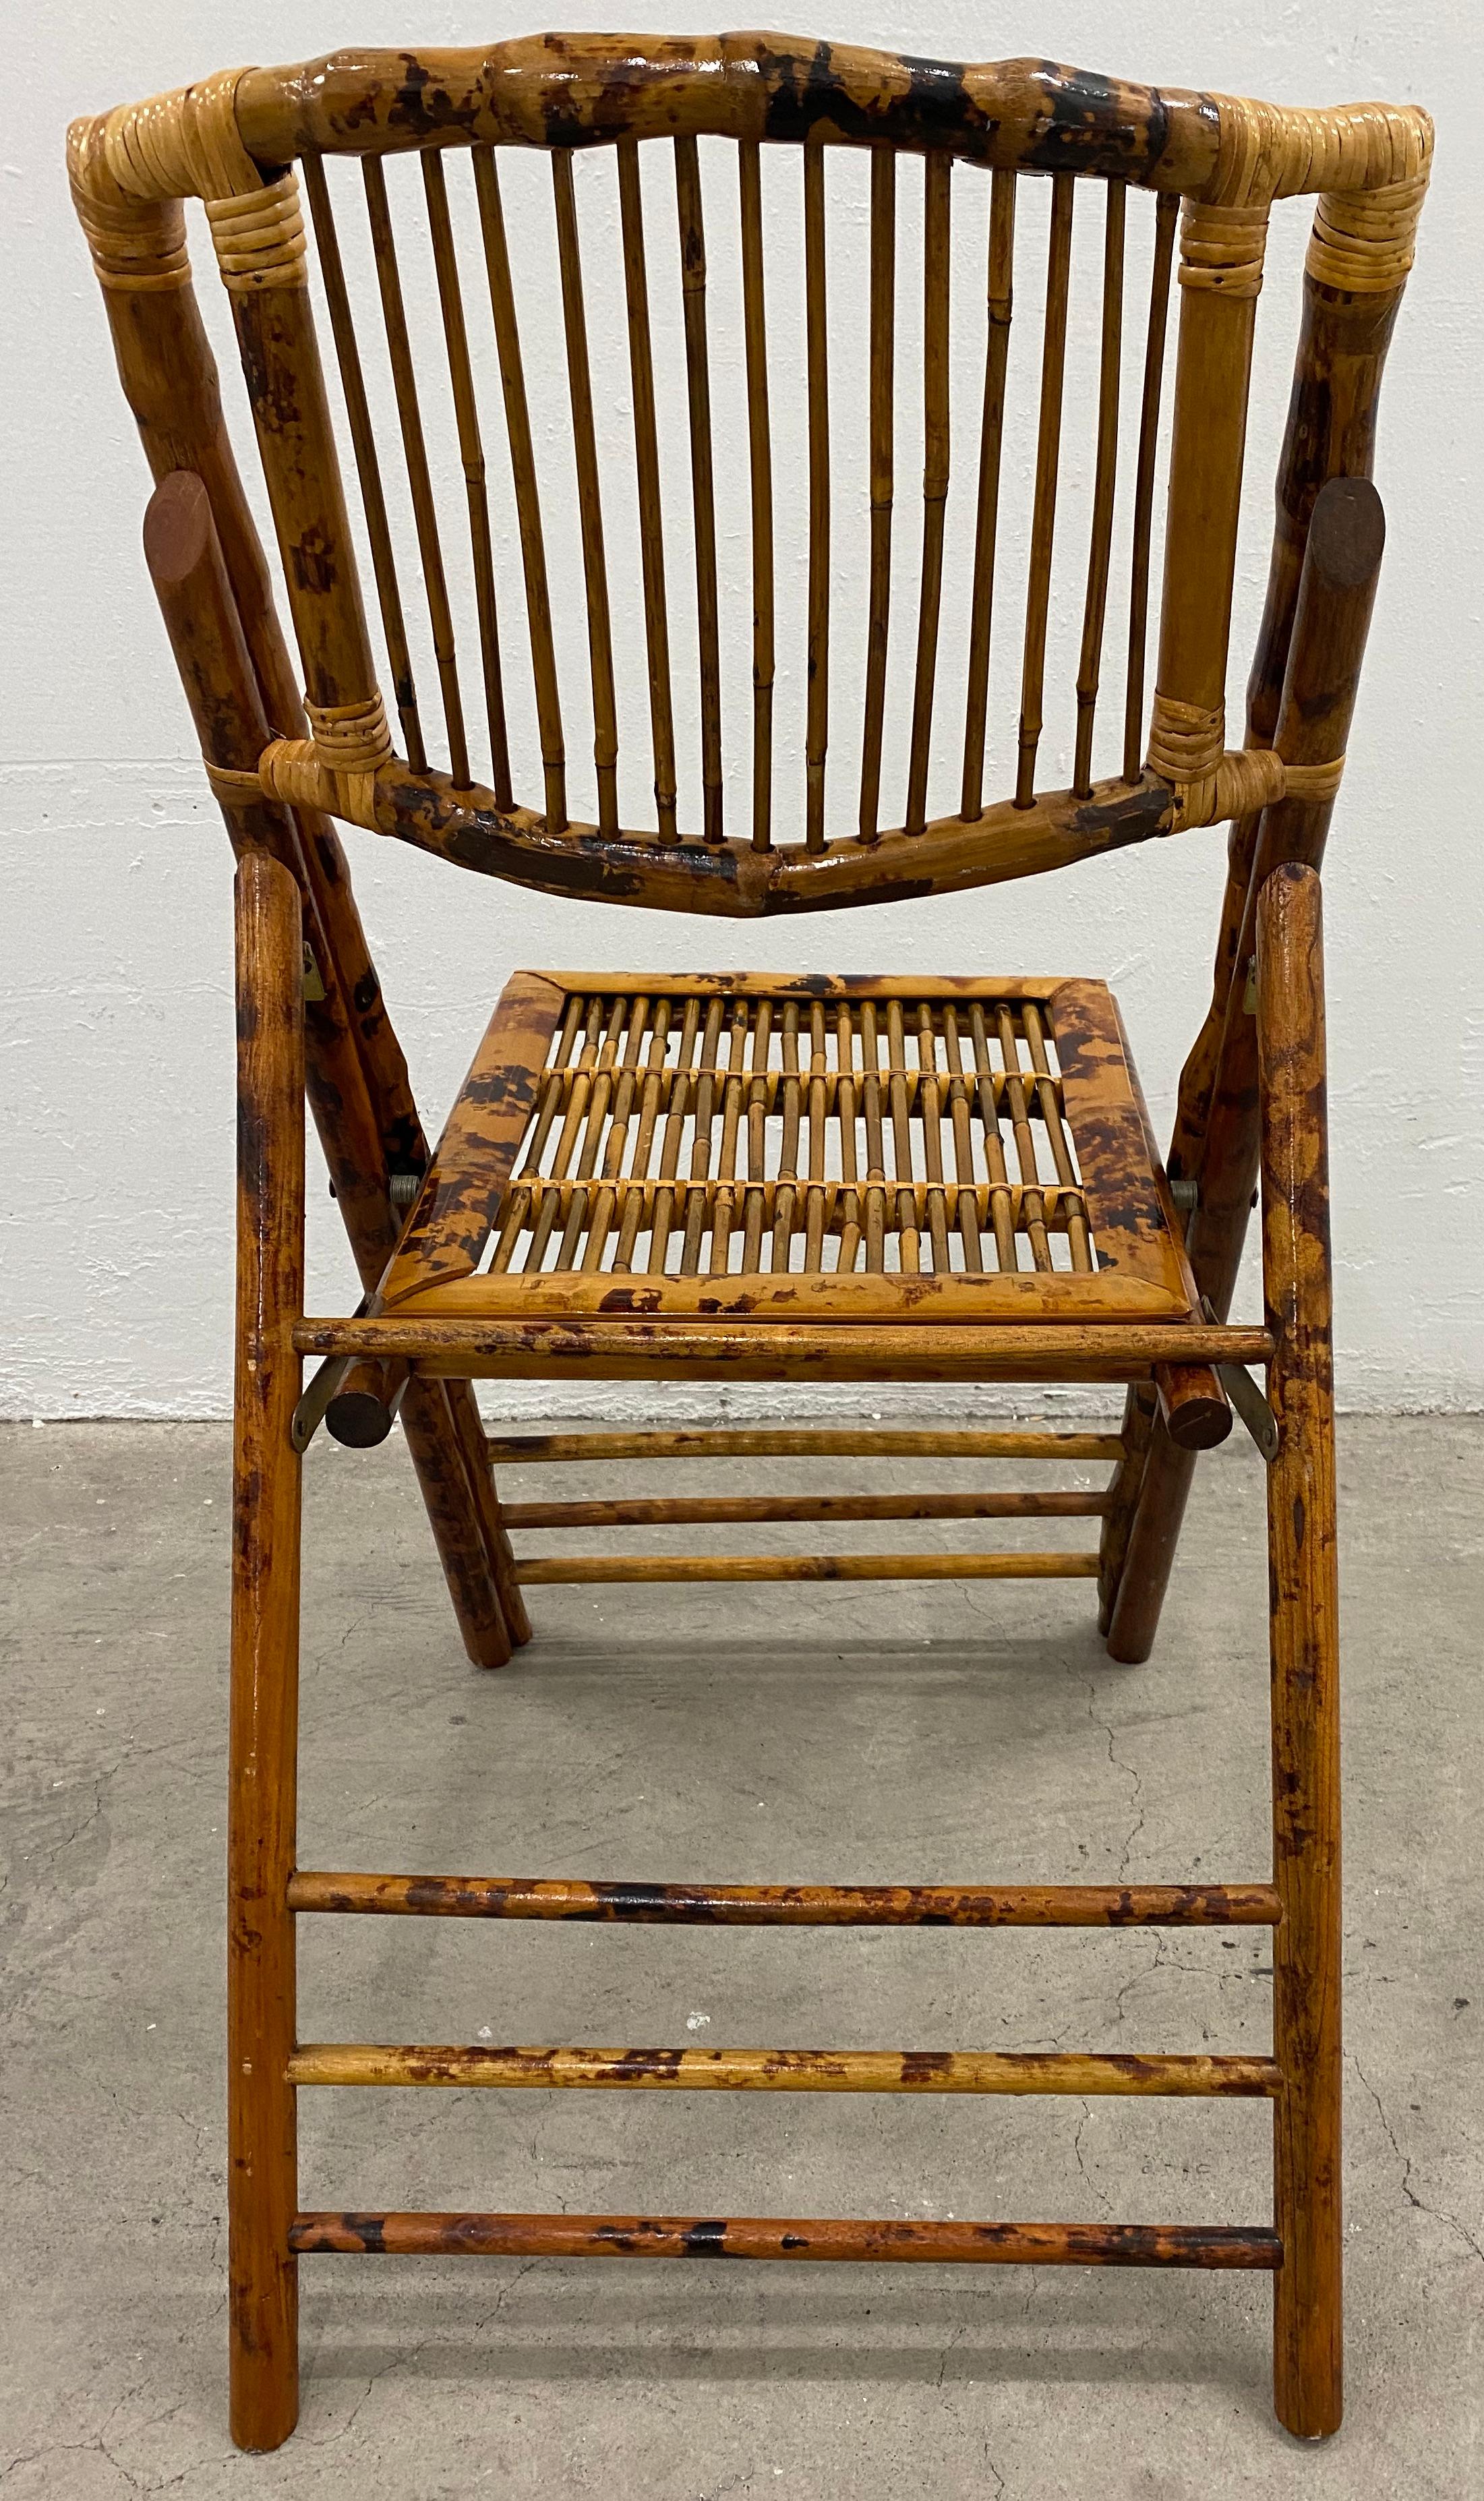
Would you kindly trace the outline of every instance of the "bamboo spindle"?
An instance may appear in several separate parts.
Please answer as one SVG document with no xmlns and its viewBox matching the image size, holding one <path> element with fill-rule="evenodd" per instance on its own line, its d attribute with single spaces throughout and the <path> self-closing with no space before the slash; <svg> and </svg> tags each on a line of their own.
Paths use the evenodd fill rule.
<svg viewBox="0 0 1484 2501">
<path fill-rule="evenodd" d="M 1180 309 L 1171 448 L 1158 673 L 1148 746 L 1149 767 L 1175 784 L 1201 785 L 1214 773 L 1225 748 L 1225 687 L 1256 306 L 1262 283 L 1268 220 L 1267 205 L 1227 207 L 1187 199 L 1182 210 L 1179 272 Z"/>
<path fill-rule="evenodd" d="M 657 428 L 643 207 L 637 142 L 621 139 L 616 145 L 632 387 L 655 794 L 659 839 L 662 844 L 677 843 L 676 767 Z"/>
<path fill-rule="evenodd" d="M 1286 2086 L 1274 2109 L 1274 2215 L 1285 2251 L 1274 2307 L 1274 2403 L 1280 2421 L 1299 2438 L 1319 2438 L 1337 2430 L 1342 2412 L 1341 1968 L 1339 1720 L 1334 1409 L 1321 894 L 1314 869 L 1286 863 L 1266 880 L 1257 906 L 1257 1039 L 1263 1108 L 1263 1226 L 1265 1305 L 1275 1347 L 1270 1384 L 1280 1437 L 1269 1483 L 1274 1881 L 1283 1909 L 1274 1940 L 1273 2043 Z"/>
<path fill-rule="evenodd" d="M 822 145 L 811 139 L 803 150 L 808 451 L 808 574 L 806 848 L 816 854 L 825 849 L 825 781 L 829 697 L 830 547 L 831 502 L 829 424 L 824 157 Z"/>
<path fill-rule="evenodd" d="M 1276 749 L 1289 762 L 1320 762 L 1344 752 L 1385 541 L 1380 500 L 1367 479 L 1334 479 L 1321 490 L 1313 509 L 1275 738 Z M 1186 1228 L 1186 1246 L 1197 1286 L 1220 1314 L 1230 1309 L 1259 1162 L 1256 1035 L 1245 1008 L 1245 981 L 1228 984 L 1217 1071 L 1204 1131 L 1196 1209 Z M 1150 1653 L 1195 1461 L 1155 1428 L 1138 1482 L 1119 1496 L 1136 1507 L 1107 1630 L 1112 1656 L 1138 1664 Z M 1244 915 L 1236 941 L 1236 960 L 1245 966 L 1253 957 L 1257 895 L 1272 870 L 1290 859 L 1317 868 L 1322 859 L 1333 803 L 1286 800 L 1263 813 Z"/>
<path fill-rule="evenodd" d="M 383 164 L 379 156 L 366 156 L 362 168 L 382 313 L 445 715 L 451 780 L 457 788 L 472 784 L 452 619 L 393 230 Z"/>
<path fill-rule="evenodd" d="M 1034 803 L 1036 757 L 1041 731 L 1044 664 L 1063 404 L 1074 177 L 1057 174 L 1053 179 L 1039 413 L 1023 664 L 1015 805 L 1026 809 Z"/>
<path fill-rule="evenodd" d="M 706 307 L 707 265 L 698 143 L 694 137 L 679 137 L 674 142 L 680 251 L 697 589 L 704 838 L 717 844 L 723 836 L 718 590 L 709 379 Z"/>
<path fill-rule="evenodd" d="M 610 619 L 599 470 L 572 150 L 555 150 L 551 159 L 570 393 L 582 542 L 594 724 L 594 752 L 600 834 L 611 840 L 619 831 L 616 784 L 617 729 Z"/>
<path fill-rule="evenodd" d="M 297 2268 L 287 2238 L 297 2204 L 296 2103 L 286 2071 L 296 2039 L 294 1929 L 285 1892 L 294 1863 L 299 1619 L 300 1463 L 289 1434 L 301 1372 L 291 1334 L 304 1290 L 304 1066 L 301 901 L 291 873 L 264 850 L 247 850 L 236 874 L 239 1121 L 237 1293 L 228 1863 L 228 2163 L 232 2434 L 239 2447 L 276 2449 L 291 2432 L 298 2413 Z"/>
<path fill-rule="evenodd" d="M 1154 248 L 1142 383 L 1134 505 L 1123 765 L 1123 780 L 1133 784 L 1140 778 L 1144 741 L 1144 702 L 1151 530 L 1173 245 L 1180 207 L 1174 193 L 1160 193 L 1156 204 Z"/>
<path fill-rule="evenodd" d="M 889 635 L 891 553 L 894 490 L 894 408 L 896 150 L 880 144 L 872 152 L 870 316 L 870 579 L 859 832 L 862 841 L 874 842 L 879 830 L 879 788 Z"/>
<path fill-rule="evenodd" d="M 994 575 L 1002 459 L 1006 382 L 1011 319 L 1015 174 L 998 169 L 992 174 L 987 282 L 987 330 L 970 632 L 964 762 L 960 813 L 965 821 L 978 822 L 983 811 L 983 774 Z"/>
<path fill-rule="evenodd" d="M 924 423 L 923 531 L 918 630 L 905 832 L 917 835 L 925 827 L 928 773 L 941 596 L 943 542 L 950 462 L 949 350 L 950 279 L 950 201 L 951 158 L 940 150 L 925 157 L 924 294 L 923 346 Z"/>
<path fill-rule="evenodd" d="M 466 494 L 487 723 L 493 765 L 495 794 L 505 807 L 512 804 L 485 463 L 475 391 L 442 150 L 423 150 L 421 162 Z"/>
<path fill-rule="evenodd" d="M 321 157 L 312 150 L 303 157 L 303 176 L 309 199 L 360 488 L 398 714 L 409 762 L 414 771 L 425 771 L 427 763 L 378 451 L 330 197 Z M 499 790 L 500 755 L 495 758 L 496 786 Z M 506 804 L 510 801 L 507 764 Z"/>
<path fill-rule="evenodd" d="M 1073 788 L 1077 797 L 1088 798 L 1092 790 L 1092 747 L 1109 573 L 1116 470 L 1123 306 L 1123 281 L 1126 183 L 1110 180 L 1106 193 L 1097 451 L 1087 586 L 1077 685 L 1077 713 Z"/>
<path fill-rule="evenodd" d="M 550 832 L 564 833 L 568 822 L 565 777 L 565 754 L 537 472 L 525 388 L 518 326 L 494 150 L 479 145 L 472 152 L 508 432 L 522 555 L 534 685 L 544 770 L 545 817 Z"/>
<path fill-rule="evenodd" d="M 755 140 L 743 140 L 739 149 L 744 342 L 748 419 L 753 625 L 752 841 L 755 850 L 767 850 L 772 845 L 773 707 L 775 669 L 773 488 L 761 202 L 760 146 Z"/>
</svg>

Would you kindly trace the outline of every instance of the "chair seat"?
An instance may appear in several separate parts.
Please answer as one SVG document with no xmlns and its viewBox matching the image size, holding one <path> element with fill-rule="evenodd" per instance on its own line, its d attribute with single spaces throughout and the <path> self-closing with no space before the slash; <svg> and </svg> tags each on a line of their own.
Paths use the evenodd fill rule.
<svg viewBox="0 0 1484 2501">
<path fill-rule="evenodd" d="M 517 973 L 504 990 L 449 1118 L 379 1302 L 381 1310 L 520 1317 L 691 1316 L 767 1321 L 1189 1318 L 1198 1311 L 1178 1226 L 1111 991 L 1093 980 L 548 974 Z"/>
</svg>

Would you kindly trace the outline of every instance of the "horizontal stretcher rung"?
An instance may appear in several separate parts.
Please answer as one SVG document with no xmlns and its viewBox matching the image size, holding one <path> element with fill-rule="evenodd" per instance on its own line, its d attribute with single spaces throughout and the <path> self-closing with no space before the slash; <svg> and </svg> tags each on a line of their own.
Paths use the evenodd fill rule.
<svg viewBox="0 0 1484 2501">
<path fill-rule="evenodd" d="M 621 1459 L 668 1459 L 843 1456 L 957 1459 L 1017 1458 L 1118 1461 L 1124 1453 L 1119 1435 L 1025 1430 L 957 1430 L 939 1433 L 899 1429 L 756 1429 L 696 1428 L 633 1432 L 486 1435 L 486 1454 L 492 1463 L 537 1464 Z"/>
<path fill-rule="evenodd" d="M 404 1353 L 431 1376 L 459 1378 L 496 1375 L 556 1377 L 573 1368 L 586 1378 L 651 1376 L 670 1365 L 722 1378 L 789 1377 L 1028 1382 L 1070 1379 L 1110 1382 L 1146 1379 L 1157 1365 L 1266 1364 L 1274 1347 L 1266 1329 L 1185 1322 L 982 1322 L 951 1313 L 927 1321 L 908 1292 L 899 1312 L 871 1320 L 651 1316 L 643 1309 L 643 1281 L 635 1281 L 638 1307 L 621 1315 L 530 1319 L 406 1313 L 353 1317 L 304 1317 L 292 1328 L 294 1350 L 307 1355 L 346 1354 L 378 1358 Z"/>
<path fill-rule="evenodd" d="M 698 2089 L 807 2091 L 1271 2097 L 1281 2085 L 1281 2071 L 1273 2060 L 1259 2056 L 845 2051 L 434 2046 L 313 2043 L 294 2050 L 288 2061 L 288 2080 L 300 2085 Z"/>
<path fill-rule="evenodd" d="M 315 2212 L 296 2215 L 288 2238 L 292 2252 L 446 2255 L 833 2260 L 875 2262 L 1006 2263 L 1276 2270 L 1282 2263 L 1282 2240 L 1268 2227 L 984 2222 L 942 2220 L 780 2219 L 511 2214 Z"/>
<path fill-rule="evenodd" d="M 1096 1518 L 1107 1510 L 1106 1493 L 1074 1489 L 936 1494 L 872 1494 L 676 1498 L 502 1504 L 502 1516 L 508 1529 L 576 1528 L 740 1523 L 831 1522 L 1064 1517 Z"/>
<path fill-rule="evenodd" d="M 624 1883 L 299 1871 L 290 1878 L 286 1902 L 291 1912 L 567 1920 L 628 1923 L 847 1926 L 1006 1926 L 1276 1925 L 1280 1910 L 1276 1889 L 1268 1884 L 1186 1885 L 747 1885 Z"/>
<path fill-rule="evenodd" d="M 523 1584 L 623 1583 L 1096 1578 L 1100 1563 L 1097 1552 L 1005 1551 L 989 1553 L 929 1554 L 846 1554 L 816 1556 L 755 1556 L 734 1555 L 610 1557 L 602 1556 L 542 1557 L 517 1560 L 514 1577 Z"/>
</svg>

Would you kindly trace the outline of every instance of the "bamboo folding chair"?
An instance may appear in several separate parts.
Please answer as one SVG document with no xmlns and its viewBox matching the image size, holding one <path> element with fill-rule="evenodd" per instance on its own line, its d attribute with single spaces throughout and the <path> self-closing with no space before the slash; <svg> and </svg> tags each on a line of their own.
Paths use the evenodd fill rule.
<svg viewBox="0 0 1484 2501">
<path fill-rule="evenodd" d="M 146 556 L 238 864 L 239 1267 L 229 1849 L 232 2429 L 240 2445 L 268 2449 L 297 2418 L 297 2273 L 300 2254 L 349 2251 L 952 2260 L 1271 2269 L 1276 2407 L 1293 2432 L 1324 2435 L 1340 2418 L 1338 1675 L 1319 865 L 1336 791 L 1383 538 L 1369 481 L 1379 377 L 1410 260 L 1432 137 L 1414 106 L 1298 110 L 1122 83 L 1036 61 L 952 67 L 756 34 L 695 41 L 547 37 L 479 51 L 345 53 L 305 67 L 238 71 L 74 125 L 73 188 L 154 480 Z M 300 1453 L 318 1423 L 367 1443 L 400 1414 L 471 1657 L 492 1669 L 529 1637 L 524 1589 L 550 1581 L 1087 1575 L 1113 1657 L 1149 1655 L 1196 1452 L 1231 1428 L 1231 1398 L 1268 1459 L 1274 1862 L 1270 1879 L 1196 1885 L 790 1885 L 544 1881 L 306 1871 L 295 1860 Z M 1218 2226 L 300 2212 L 296 2095 L 313 2084 L 685 2087 L 1263 2096 L 1274 2120 L 1272 2223 Z M 350 2046 L 299 2040 L 295 1921 L 312 1913 L 841 1925 L 1270 1927 L 1275 1970 L 1271 2056 Z M 336 818 L 517 884 L 595 901 L 747 917 L 953 892 L 1229 820 L 1228 871 L 1209 1012 L 1184 1070 L 1172 1145 L 1161 1165 L 1115 1004 L 1101 983 L 973 978 L 516 975 L 430 1154 L 349 888 Z M 485 1437 L 471 1384 L 481 1378 L 1126 1384 L 1121 1431 L 861 1430 Z M 1107 1457 L 1106 1492 L 511 1504 L 502 1513 L 491 1462 L 721 1453 Z M 828 824 L 832 462 L 825 149 L 869 149 L 869 559 L 859 817 L 843 834 Z M 548 152 L 592 694 L 596 822 L 572 819 L 536 449 L 501 183 L 503 151 Z M 799 150 L 802 161 L 808 527 L 804 767 L 786 827 L 775 770 L 775 500 L 762 143 Z M 1274 201 L 1316 194 L 1294 387 L 1244 747 L 1229 749 L 1223 711 L 1255 313 Z M 632 404 L 639 566 L 611 569 L 647 668 L 655 821 L 620 823 L 613 620 L 579 211 L 580 152 L 616 151 L 620 234 L 600 279 L 622 306 Z M 1098 1552 L 515 1560 L 509 1530 L 718 1522 L 1097 1516 Z M 1072 787 L 1038 790 L 1074 213 L 1095 184 L 1104 254 L 1094 466 Z M 1013 792 L 982 794 L 1018 184 L 1050 179 L 1039 415 Z M 988 282 L 978 471 L 954 528 L 973 533 L 958 811 L 927 815 L 948 499 L 951 197 L 987 183 Z M 706 255 L 724 225 L 740 262 L 753 612 L 750 811 L 729 822 Z M 641 150 L 673 160 L 695 552 L 700 801 L 680 782 Z M 925 468 L 903 821 L 882 825 L 883 723 L 891 673 L 896 268 L 900 161 L 923 159 L 921 387 Z M 358 157 L 443 711 L 441 738 L 420 709 L 361 346 L 331 201 L 337 156 Z M 454 223 L 483 247 L 529 629 L 544 787 L 512 789 L 495 535 Z M 1091 773 L 1105 618 L 1112 571 L 1128 193 L 1152 193 L 1120 770 Z M 242 352 L 299 667 L 281 634 L 194 302 L 181 201 L 203 201 Z M 418 397 L 447 385 L 467 489 L 467 529 L 492 787 L 473 776 L 453 605 Z M 365 1292 L 353 1317 L 304 1316 L 304 1095 L 313 1111 Z M 405 754 L 392 746 L 363 610 L 310 286 L 300 162 Z M 385 159 L 417 151 L 446 365 L 418 380 Z M 1143 662 L 1172 267 L 1180 290 L 1157 675 L 1147 720 Z M 1266 1317 L 1227 1318 L 1260 1174 Z M 700 140 L 735 147 L 704 220 Z"/>
</svg>

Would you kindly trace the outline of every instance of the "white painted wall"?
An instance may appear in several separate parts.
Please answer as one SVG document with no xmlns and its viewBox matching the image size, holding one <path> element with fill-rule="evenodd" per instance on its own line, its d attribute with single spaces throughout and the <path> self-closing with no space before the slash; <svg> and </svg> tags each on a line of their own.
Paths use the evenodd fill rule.
<svg viewBox="0 0 1484 2501">
<path fill-rule="evenodd" d="M 139 552 L 146 481 L 61 171 L 66 119 L 237 61 L 290 59 L 346 43 L 471 42 L 530 29 L 525 9 L 366 0 L 143 0 L 126 12 L 48 0 L 16 15 L 5 92 L 3 358 L 9 412 L 0 842 L 3 1208 L 0 1212 L 0 1413 L 218 1416 L 230 1393 L 231 1184 L 230 856 L 209 801 Z M 884 5 L 836 12 L 812 30 L 954 58 L 1035 51 L 1143 78 L 1316 104 L 1372 95 L 1425 101 L 1438 119 L 1437 170 L 1385 394 L 1378 474 L 1392 534 L 1328 877 L 1341 1397 L 1354 1408 L 1465 1408 L 1482 1404 L 1480 883 L 1476 787 L 1481 672 L 1479 502 L 1484 482 L 1477 135 L 1484 117 L 1484 48 L 1470 0 L 1358 0 L 1340 16 L 1265 0 L 1218 11 L 1134 0 L 1112 17 L 1093 0 L 1007 0 L 993 13 L 943 0 L 907 11 Z M 353 829 L 346 842 L 383 982 L 434 1129 L 503 978 L 514 963 L 1093 971 L 1118 986 L 1161 1129 L 1205 995 L 1225 834 L 1213 829 L 1029 885 L 861 917 L 752 927 L 571 907 L 460 876 Z M 1263 306 L 1230 706 L 1236 717 L 1266 570 L 1270 482 L 1288 385 L 1306 212 L 1298 204 L 1277 217 Z M 1071 685 L 1080 607 L 1097 235 L 1091 218 L 1079 244 L 1084 305 L 1073 335 L 1064 533 L 1050 683 Z M 843 379 L 837 413 L 841 584 L 836 756 L 849 782 L 849 691 L 861 610 L 850 546 L 865 477 Z M 862 168 L 831 169 L 841 377 L 861 371 Z M 745 663 L 745 544 L 729 519 L 742 470 L 736 357 L 717 351 L 726 593 Z M 575 542 L 557 527 L 552 544 L 579 797 L 584 671 Z M 331 1308 L 354 1288 L 333 1210 L 313 1184 L 311 1307 Z M 913 615 L 913 375 L 904 374 L 899 619 Z M 612 317 L 611 239 L 596 207 L 585 228 L 596 330 Z M 510 190 L 517 247 L 536 254 L 548 215 L 517 167 Z M 998 787 L 1005 787 L 1016 669 L 1011 642 L 997 651 Z M 508 640 L 521 627 L 510 508 L 496 488 Z M 1017 296 L 1031 312 L 1043 198 L 1027 200 Z M 803 511 L 798 424 L 778 409 L 780 482 Z M 223 310 L 203 236 L 201 293 L 233 399 Z M 981 248 L 967 206 L 954 279 L 973 304 Z M 629 648 L 634 798 L 643 806 L 643 705 Z M 492 473 L 505 474 L 491 360 L 481 351 Z M 1043 782 L 1065 780 L 1067 703 L 1049 726 Z M 702 13 L 644 1 L 645 23 L 681 31 Z M 537 316 L 527 344 L 538 387 L 555 351 Z M 434 443 L 456 542 L 457 479 L 443 436 Z M 621 390 L 603 396 L 603 423 L 621 448 L 628 415 Z M 566 0 L 562 23 L 603 25 L 621 12 Z M 795 658 L 780 681 L 780 727 L 801 711 Z M 685 615 L 683 540 L 671 559 L 676 612 Z M 517 756 L 534 759 L 531 725 L 517 707 Z M 591 208 L 611 172 L 581 167 Z M 683 460 L 682 403 L 663 412 Z"/>
</svg>

